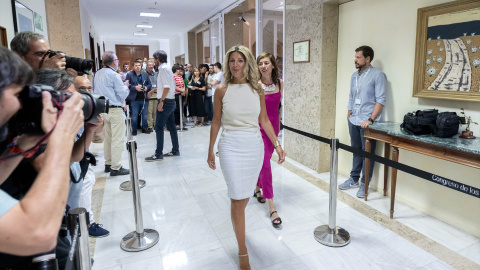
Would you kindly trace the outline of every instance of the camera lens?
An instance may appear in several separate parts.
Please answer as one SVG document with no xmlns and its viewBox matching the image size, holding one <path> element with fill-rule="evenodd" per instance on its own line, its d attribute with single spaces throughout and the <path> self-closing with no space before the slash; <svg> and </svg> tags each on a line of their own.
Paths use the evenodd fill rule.
<svg viewBox="0 0 480 270">
<path fill-rule="evenodd" d="M 84 102 L 83 110 L 84 116 L 84 122 L 98 122 L 97 116 L 102 113 L 108 113 L 109 103 L 108 99 L 102 96 L 85 91 L 79 91 L 82 95 L 82 99 Z"/>
<path fill-rule="evenodd" d="M 19 134 L 42 135 L 44 133 L 41 127 L 42 103 L 41 91 L 47 91 L 51 93 L 53 105 L 58 108 L 58 104 L 67 100 L 71 97 L 71 94 L 54 90 L 51 86 L 36 84 L 26 86 L 24 90 L 22 90 L 19 97 L 22 102 L 22 108 L 10 124 Z M 97 116 L 102 113 L 108 113 L 109 101 L 105 97 L 85 91 L 79 91 L 84 102 L 83 110 L 85 122 L 98 122 Z"/>
<path fill-rule="evenodd" d="M 88 73 L 92 68 L 93 60 L 89 59 L 85 59 L 73 57 L 66 56 L 66 68 L 71 68 L 79 72 Z"/>
</svg>

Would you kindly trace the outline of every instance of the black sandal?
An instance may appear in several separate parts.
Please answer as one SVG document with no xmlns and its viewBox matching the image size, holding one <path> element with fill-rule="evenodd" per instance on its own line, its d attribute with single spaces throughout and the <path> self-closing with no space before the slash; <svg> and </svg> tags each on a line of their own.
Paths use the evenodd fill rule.
<svg viewBox="0 0 480 270">
<path fill-rule="evenodd" d="M 261 191 L 259 190 L 255 192 L 254 190 L 254 194 L 253 196 L 258 199 L 256 200 L 260 203 L 264 203 L 266 202 L 265 198 L 264 198 L 261 196 L 257 196 L 257 193 L 260 193 L 261 195 Z"/>
<path fill-rule="evenodd" d="M 275 219 L 271 221 L 273 226 L 277 226 L 282 224 L 282 221 L 280 217 L 279 217 L 275 218 Z M 274 213 L 278 213 L 277 214 L 279 213 L 276 211 L 272 211 L 270 214 L 270 219 Z M 277 221 L 280 223 L 275 223 Z"/>
</svg>

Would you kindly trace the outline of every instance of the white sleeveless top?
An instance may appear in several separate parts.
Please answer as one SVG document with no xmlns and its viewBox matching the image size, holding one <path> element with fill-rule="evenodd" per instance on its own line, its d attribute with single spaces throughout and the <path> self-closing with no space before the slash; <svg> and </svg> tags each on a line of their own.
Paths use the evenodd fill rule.
<svg viewBox="0 0 480 270">
<path fill-rule="evenodd" d="M 222 119 L 222 128 L 225 130 L 243 130 L 255 128 L 259 129 L 258 119 L 261 111 L 259 94 L 247 83 L 245 84 L 229 84 L 223 98 Z"/>
</svg>

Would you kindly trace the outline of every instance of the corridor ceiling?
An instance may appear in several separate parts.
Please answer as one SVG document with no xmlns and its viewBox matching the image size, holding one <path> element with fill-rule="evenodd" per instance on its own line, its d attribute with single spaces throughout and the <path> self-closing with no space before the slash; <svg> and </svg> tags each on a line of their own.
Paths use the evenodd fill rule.
<svg viewBox="0 0 480 270">
<path fill-rule="evenodd" d="M 134 40 L 147 40 L 170 39 L 188 31 L 210 18 L 236 1 L 237 0 L 159 0 L 155 1 L 151 0 L 80 0 L 80 3 L 85 9 L 99 35 L 106 39 L 115 40 L 123 40 L 127 39 Z M 143 31 L 135 26 L 138 24 L 149 24 L 154 27 L 143 30 L 148 36 L 134 36 L 134 32 Z M 140 17 L 140 12 L 157 12 L 162 14 L 159 18 Z"/>
</svg>

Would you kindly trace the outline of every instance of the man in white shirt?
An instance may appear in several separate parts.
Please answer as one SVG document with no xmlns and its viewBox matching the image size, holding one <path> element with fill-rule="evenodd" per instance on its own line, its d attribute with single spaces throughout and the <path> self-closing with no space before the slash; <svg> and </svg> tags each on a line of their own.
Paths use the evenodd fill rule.
<svg viewBox="0 0 480 270">
<path fill-rule="evenodd" d="M 153 55 L 155 63 L 158 67 L 157 94 L 159 101 L 157 108 L 157 112 L 155 128 L 157 144 L 155 153 L 150 157 L 146 157 L 145 161 L 150 162 L 162 160 L 164 156 L 170 157 L 171 156 L 180 156 L 178 138 L 175 122 L 175 118 L 174 113 L 176 108 L 175 95 L 175 83 L 172 69 L 167 66 L 167 53 L 162 50 L 158 50 Z M 170 134 L 173 148 L 171 152 L 163 155 L 164 139 L 164 129 L 165 124 Z"/>
<path fill-rule="evenodd" d="M 104 144 L 105 166 L 105 172 L 110 172 L 110 176 L 126 175 L 129 174 L 129 170 L 122 167 L 121 162 L 122 153 L 124 146 L 125 120 L 125 116 L 123 108 L 125 103 L 126 98 L 130 92 L 128 88 L 129 81 L 122 82 L 116 71 L 118 68 L 118 58 L 114 52 L 106 51 L 102 57 L 105 67 L 96 72 L 94 84 L 94 92 L 104 96 L 109 99 L 109 114 L 103 114 L 104 120 Z"/>
<path fill-rule="evenodd" d="M 212 98 L 214 95 L 215 90 L 218 86 L 219 85 L 225 83 L 225 81 L 222 70 L 222 66 L 221 63 L 218 62 L 214 64 L 214 68 L 215 76 L 213 80 L 212 80 L 210 84 L 212 87 Z"/>
</svg>

